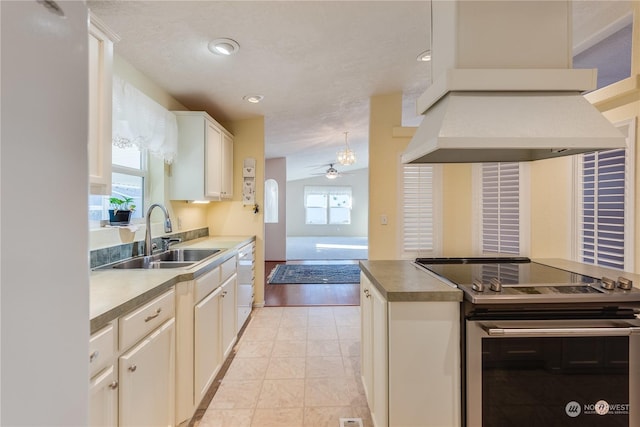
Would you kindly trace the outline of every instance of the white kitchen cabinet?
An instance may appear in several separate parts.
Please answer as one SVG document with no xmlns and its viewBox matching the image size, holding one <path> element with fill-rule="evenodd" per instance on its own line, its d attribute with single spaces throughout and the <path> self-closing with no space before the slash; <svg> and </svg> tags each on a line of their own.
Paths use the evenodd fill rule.
<svg viewBox="0 0 640 427">
<path fill-rule="evenodd" d="M 217 201 L 233 198 L 233 136 L 205 112 L 181 111 L 173 111 L 176 115 L 178 124 L 178 152 L 171 169 L 170 190 L 170 196 L 172 200 L 208 200 Z"/>
<path fill-rule="evenodd" d="M 174 426 L 174 367 L 175 355 L 174 332 L 175 319 L 171 318 L 160 327 L 119 358 L 120 383 L 119 404 L 119 426 Z"/>
<path fill-rule="evenodd" d="M 222 364 L 222 348 L 221 327 L 220 323 L 222 309 L 221 294 L 223 288 L 219 287 L 194 306 L 194 384 L 195 406 L 201 401 L 212 383 Z M 217 268 L 214 272 L 208 274 L 220 274 Z M 202 276 L 204 280 L 212 279 Z"/>
<path fill-rule="evenodd" d="M 115 366 L 110 366 L 98 374 L 91 379 L 89 389 L 89 399 L 90 403 L 89 410 L 89 426 L 117 426 L 118 402 L 118 385 L 117 372 Z"/>
<path fill-rule="evenodd" d="M 362 322 L 361 329 L 362 379 L 374 426 L 379 427 L 385 427 L 389 425 L 388 416 L 388 393 L 387 314 L 387 302 L 371 283 L 364 274 L 361 274 L 361 316 Z"/>
<path fill-rule="evenodd" d="M 253 242 L 244 246 L 238 250 L 237 285 L 237 331 L 239 332 L 244 325 L 251 312 L 255 293 L 255 244 Z"/>
<path fill-rule="evenodd" d="M 90 194 L 111 195 L 111 155 L 112 133 L 112 92 L 113 58 L 113 44 L 118 38 L 94 16 L 90 14 L 89 39 L 89 129 L 88 141 Z"/>
<path fill-rule="evenodd" d="M 223 353 L 223 359 L 225 359 L 230 353 L 236 341 L 237 333 L 237 326 L 236 328 L 237 318 L 236 287 L 237 283 L 237 276 L 235 273 L 225 281 L 221 287 L 221 292 L 220 296 L 221 300 L 221 346 Z"/>
<path fill-rule="evenodd" d="M 395 426 L 410 426 L 433 427 L 461 425 L 460 357 L 459 301 L 388 301 L 363 272 L 361 278 L 361 375 L 374 426 L 378 427 Z"/>
</svg>

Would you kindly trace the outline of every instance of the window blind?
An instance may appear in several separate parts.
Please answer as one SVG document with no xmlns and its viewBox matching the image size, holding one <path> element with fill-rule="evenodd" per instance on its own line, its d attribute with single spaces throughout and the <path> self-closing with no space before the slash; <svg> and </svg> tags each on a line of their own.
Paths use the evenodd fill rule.
<svg viewBox="0 0 640 427">
<path fill-rule="evenodd" d="M 623 269 L 625 260 L 625 207 L 627 171 L 627 151 L 623 149 L 616 149 L 582 155 L 580 176 L 582 201 L 580 212 L 580 255 L 583 262 L 616 268 Z"/>
<path fill-rule="evenodd" d="M 520 164 L 516 163 L 483 163 L 482 169 L 481 216 L 481 245 L 483 253 L 489 253 L 520 254 Z"/>
<path fill-rule="evenodd" d="M 420 164 L 405 164 L 403 168 L 403 252 L 409 252 L 430 251 L 434 250 L 434 242 L 433 223 L 434 219 L 433 198 L 433 179 L 434 171 L 432 165 Z"/>
</svg>

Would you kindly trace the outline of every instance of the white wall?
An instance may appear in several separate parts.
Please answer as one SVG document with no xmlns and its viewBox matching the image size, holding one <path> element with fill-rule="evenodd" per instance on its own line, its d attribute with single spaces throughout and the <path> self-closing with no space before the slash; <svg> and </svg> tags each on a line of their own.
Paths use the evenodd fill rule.
<svg viewBox="0 0 640 427">
<path fill-rule="evenodd" d="M 286 190 L 287 196 L 287 217 L 286 232 L 287 236 L 341 236 L 362 237 L 368 235 L 368 219 L 369 197 L 368 174 L 369 170 L 365 168 L 353 171 L 351 175 L 344 175 L 334 180 L 329 180 L 323 176 L 287 182 Z M 328 186 L 326 185 L 347 186 L 352 186 L 353 207 L 350 225 L 305 225 L 304 186 Z"/>
<path fill-rule="evenodd" d="M 286 162 L 286 158 L 265 159 L 265 181 L 269 179 L 274 179 L 278 185 L 278 223 L 265 223 L 265 261 L 282 261 L 286 260 L 286 226 L 287 222 L 286 207 L 287 196 L 286 191 L 287 185 Z M 266 210 L 266 202 L 264 207 Z"/>
<path fill-rule="evenodd" d="M 4 2 L 0 3 L 2 52 L 1 89 L 1 221 L 0 262 L 1 266 L 0 303 L 1 326 L 1 415 L 0 424 L 4 426 L 80 426 L 88 423 L 88 348 L 89 326 L 88 194 L 88 50 L 87 11 L 84 2 L 58 2 L 66 17 L 60 18 L 38 2 Z"/>
</svg>

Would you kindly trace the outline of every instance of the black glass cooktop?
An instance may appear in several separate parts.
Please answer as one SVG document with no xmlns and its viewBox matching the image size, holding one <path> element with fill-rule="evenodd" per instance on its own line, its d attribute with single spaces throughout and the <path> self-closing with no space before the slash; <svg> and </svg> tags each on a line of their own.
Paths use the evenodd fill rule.
<svg viewBox="0 0 640 427">
<path fill-rule="evenodd" d="M 533 262 L 526 258 L 516 258 L 512 259 L 506 258 L 461 258 L 459 263 L 455 263 L 456 259 L 448 258 L 418 258 L 416 262 L 436 274 L 458 285 L 471 285 L 475 279 L 487 283 L 494 278 L 498 279 L 503 285 L 532 285 L 519 287 L 517 293 L 528 294 L 537 294 L 549 292 L 538 288 L 541 285 L 565 285 L 569 284 L 588 285 L 598 282 L 598 279 L 540 264 Z M 571 287 L 563 286 L 564 292 L 575 293 L 580 291 Z M 592 292 L 587 289 L 581 292 Z M 442 259 L 446 263 L 438 263 Z"/>
</svg>

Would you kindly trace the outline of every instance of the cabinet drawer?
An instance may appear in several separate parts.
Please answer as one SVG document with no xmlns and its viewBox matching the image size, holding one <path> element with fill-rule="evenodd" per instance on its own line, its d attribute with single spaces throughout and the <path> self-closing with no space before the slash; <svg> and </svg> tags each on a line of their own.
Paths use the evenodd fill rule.
<svg viewBox="0 0 640 427">
<path fill-rule="evenodd" d="M 163 294 L 142 307 L 120 318 L 120 345 L 121 349 L 125 349 L 136 343 L 140 339 L 152 331 L 174 315 L 174 290 L 173 289 Z"/>
<path fill-rule="evenodd" d="M 195 302 L 197 303 L 209 294 L 220 285 L 220 267 L 216 267 L 215 269 L 209 272 L 195 280 L 195 294 L 196 292 Z"/>
<path fill-rule="evenodd" d="M 116 352 L 116 337 L 114 324 L 111 323 L 91 336 L 89 343 L 89 359 L 90 377 L 92 377 L 110 363 L 112 358 Z"/>
<path fill-rule="evenodd" d="M 243 247 L 238 250 L 238 257 L 239 261 L 248 261 L 250 262 L 254 260 L 254 244 L 250 244 Z"/>
<path fill-rule="evenodd" d="M 235 273 L 237 268 L 236 261 L 236 257 L 234 257 L 226 261 L 220 266 L 221 270 L 221 279 L 220 277 L 221 282 L 223 282 L 227 280 L 231 275 Z"/>
</svg>

